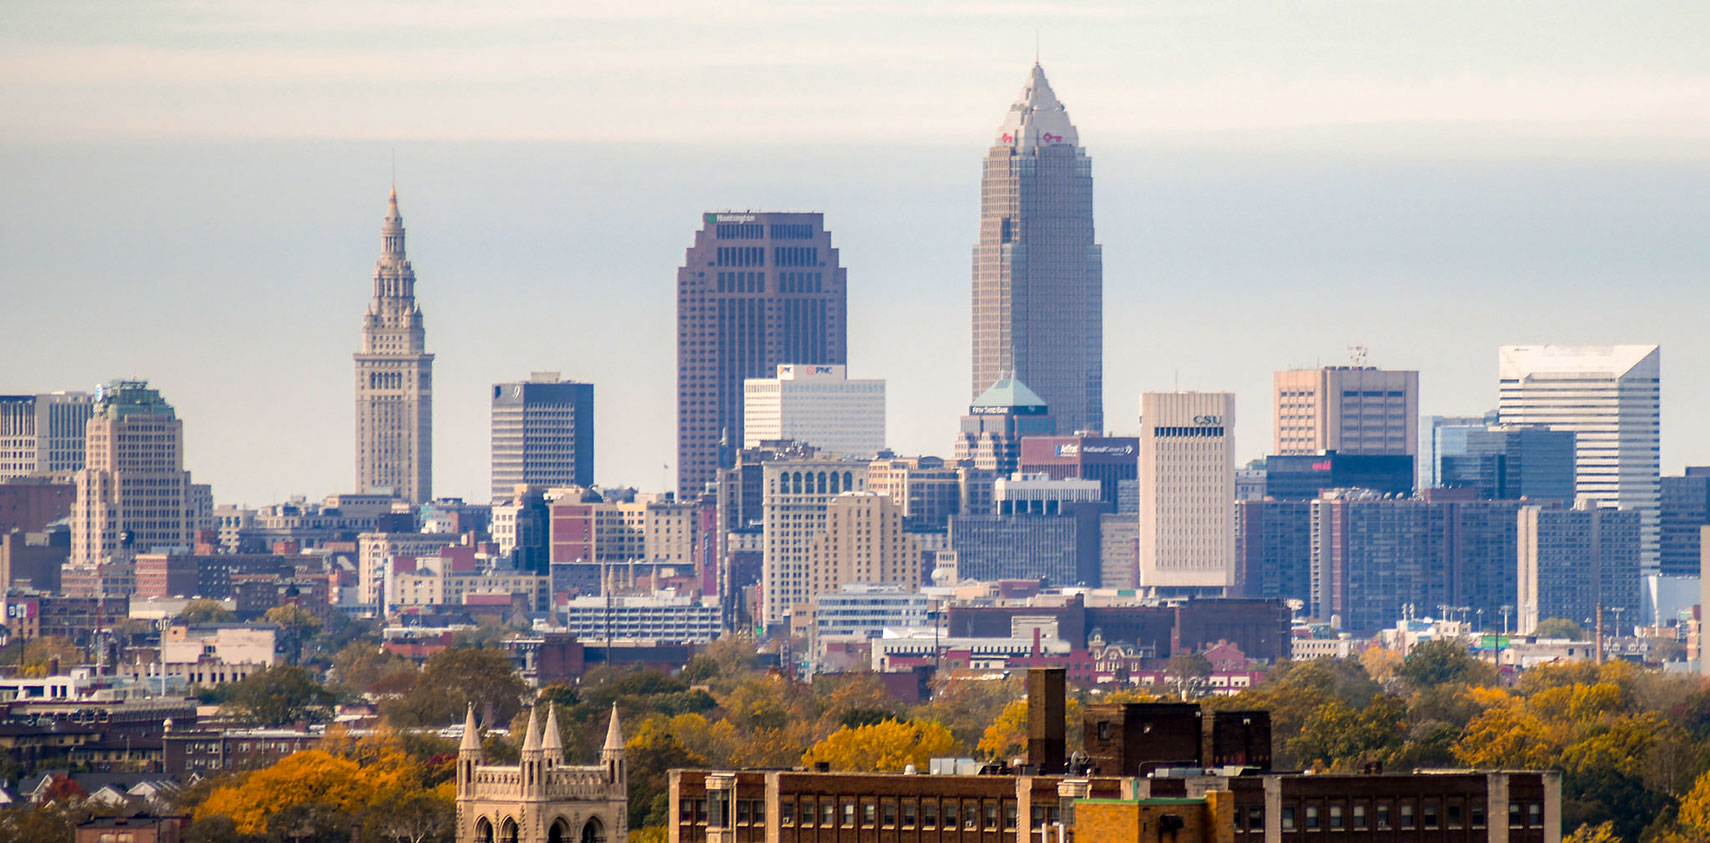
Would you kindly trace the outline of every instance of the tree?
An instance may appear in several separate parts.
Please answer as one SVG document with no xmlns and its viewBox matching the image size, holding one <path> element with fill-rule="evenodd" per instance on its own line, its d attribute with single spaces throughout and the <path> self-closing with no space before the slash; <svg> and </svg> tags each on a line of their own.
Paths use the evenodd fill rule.
<svg viewBox="0 0 1710 843">
<path fill-rule="evenodd" d="M 322 627 L 322 620 L 298 605 L 290 603 L 272 607 L 265 614 L 265 621 L 279 626 L 294 654 L 293 662 L 300 661 L 304 644 L 315 636 Z"/>
<path fill-rule="evenodd" d="M 178 618 L 184 622 L 193 624 L 214 623 L 227 623 L 235 619 L 235 615 L 224 607 L 219 601 L 203 598 L 197 598 L 188 601 L 180 612 Z"/>
<path fill-rule="evenodd" d="M 1412 648 L 1396 672 L 1397 676 L 1412 689 L 1417 690 L 1451 684 L 1480 685 L 1493 684 L 1496 678 L 1494 669 L 1471 654 L 1467 649 L 1465 642 L 1457 639 L 1437 639 L 1420 643 Z"/>
<path fill-rule="evenodd" d="M 397 843 L 427 843 L 431 841 L 449 839 L 452 835 L 455 817 L 454 805 L 445 799 L 422 793 L 395 792 L 383 798 L 369 809 L 365 818 L 363 839 L 393 841 Z"/>
<path fill-rule="evenodd" d="M 1706 772 L 1698 777 L 1689 793 L 1681 799 L 1677 821 L 1687 836 L 1702 840 L 1710 839 L 1710 772 Z"/>
<path fill-rule="evenodd" d="M 1563 638 L 1574 641 L 1581 641 L 1586 640 L 1586 632 L 1581 625 L 1571 620 L 1557 617 L 1544 619 L 1538 622 L 1534 629 L 1534 634 L 1540 638 Z"/>
<path fill-rule="evenodd" d="M 1028 718 L 1028 703 L 1025 696 L 1010 702 L 986 730 L 975 748 L 984 757 L 993 761 L 1004 761 L 1025 754 L 1027 746 Z M 1066 735 L 1073 735 L 1083 730 L 1082 708 L 1078 700 L 1071 698 L 1066 701 L 1065 712 Z"/>
<path fill-rule="evenodd" d="M 1207 678 L 1211 675 L 1213 666 L 1204 654 L 1185 651 L 1174 653 L 1167 661 L 1165 668 L 1165 680 L 1176 688 L 1178 695 L 1185 701 L 1197 696 Z"/>
<path fill-rule="evenodd" d="M 1563 839 L 1563 843 L 1623 843 L 1622 839 L 1615 833 L 1613 822 L 1604 822 L 1595 826 L 1588 824 L 1581 825 L 1570 835 Z"/>
<path fill-rule="evenodd" d="M 69 639 L 58 636 L 41 636 L 29 640 L 24 646 L 21 662 L 24 673 L 28 676 L 47 676 L 56 669 L 66 669 L 83 661 L 82 651 Z"/>
<path fill-rule="evenodd" d="M 485 648 L 465 649 L 448 648 L 429 658 L 412 691 L 401 699 L 389 702 L 382 708 L 388 720 L 398 727 L 438 726 L 461 720 L 469 704 L 474 704 L 478 712 L 492 711 L 492 722 L 507 722 L 520 710 L 527 687 L 516 674 L 505 651 Z"/>
<path fill-rule="evenodd" d="M 809 766 L 824 762 L 837 771 L 872 772 L 876 771 L 899 772 L 909 765 L 924 769 L 931 758 L 952 755 L 958 746 L 949 730 L 937 722 L 912 720 L 907 722 L 889 720 L 879 724 L 854 728 L 844 727 L 811 748 L 802 757 L 802 764 Z"/>
<path fill-rule="evenodd" d="M 658 719 L 649 719 L 625 744 L 626 760 L 629 766 L 628 788 L 629 804 L 629 821 L 632 827 L 648 826 L 657 798 L 668 793 L 668 773 L 672 769 L 705 767 L 706 759 L 693 753 L 676 737 L 660 725 Z M 668 817 L 659 817 L 660 822 L 667 821 Z"/>
<path fill-rule="evenodd" d="M 384 695 L 403 695 L 412 690 L 420 672 L 415 664 L 374 643 L 358 640 L 347 645 L 332 657 L 332 671 L 338 685 L 351 692 Z"/>
<path fill-rule="evenodd" d="M 373 796 L 371 782 L 356 761 L 335 756 L 320 750 L 306 750 L 288 756 L 272 766 L 249 773 L 239 784 L 218 788 L 197 808 L 196 819 L 217 815 L 229 816 L 240 834 L 256 834 L 268 831 L 268 818 L 289 807 L 318 802 L 337 811 L 355 815 Z"/>
<path fill-rule="evenodd" d="M 228 697 L 227 705 L 251 724 L 263 726 L 283 726 L 302 720 L 326 720 L 327 709 L 335 700 L 335 696 L 306 670 L 292 665 L 278 664 L 253 673 L 233 686 Z"/>
<path fill-rule="evenodd" d="M 347 843 L 351 837 L 351 817 L 337 806 L 319 802 L 307 802 L 287 806 L 265 818 L 266 832 L 264 839 L 268 843 Z"/>
</svg>

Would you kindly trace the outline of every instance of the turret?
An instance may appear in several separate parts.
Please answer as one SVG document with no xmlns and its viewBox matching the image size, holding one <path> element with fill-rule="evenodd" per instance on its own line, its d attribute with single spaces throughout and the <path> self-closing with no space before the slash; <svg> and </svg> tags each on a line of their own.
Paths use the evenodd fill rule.
<svg viewBox="0 0 1710 843">
<path fill-rule="evenodd" d="M 484 758 L 477 727 L 473 704 L 468 707 L 462 740 L 458 751 L 457 770 L 457 788 L 460 793 L 473 782 L 475 769 L 480 765 Z"/>
<path fill-rule="evenodd" d="M 624 744 L 617 707 L 614 702 L 610 715 L 606 740 L 601 752 L 601 762 L 605 766 L 608 780 L 621 786 L 625 784 L 627 774 Z"/>
<path fill-rule="evenodd" d="M 542 739 L 544 755 L 547 769 L 551 769 L 563 764 L 565 760 L 560 729 L 556 712 L 556 707 L 548 703 L 549 711 L 546 720 Z"/>
<path fill-rule="evenodd" d="M 536 709 L 531 708 L 523 745 L 521 750 L 519 763 L 524 793 L 538 792 L 543 786 L 545 761 Z"/>
</svg>

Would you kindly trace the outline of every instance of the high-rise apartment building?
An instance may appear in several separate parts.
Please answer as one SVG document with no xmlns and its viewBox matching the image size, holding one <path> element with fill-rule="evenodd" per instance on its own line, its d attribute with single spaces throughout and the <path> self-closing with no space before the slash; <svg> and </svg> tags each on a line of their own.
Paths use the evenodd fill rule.
<svg viewBox="0 0 1710 843">
<path fill-rule="evenodd" d="M 842 493 L 867 491 L 867 462 L 811 453 L 763 463 L 762 519 L 764 543 L 762 561 L 762 622 L 766 627 L 788 622 L 793 607 L 808 604 L 811 598 L 810 559 L 814 541 L 826 528 L 829 504 Z"/>
<path fill-rule="evenodd" d="M 977 397 L 961 421 L 960 433 L 953 452 L 957 461 L 968 461 L 976 468 L 993 471 L 1002 476 L 1019 471 L 1022 440 L 1026 437 L 1051 435 L 1056 431 L 1055 417 L 1043 399 L 1017 378 L 1007 376 L 998 380 Z"/>
<path fill-rule="evenodd" d="M 495 502 L 512 498 L 518 485 L 550 486 L 591 486 L 594 481 L 594 385 L 562 380 L 557 372 L 534 372 L 528 381 L 494 384 L 492 393 L 491 424 L 491 496 Z"/>
<path fill-rule="evenodd" d="M 1660 447 L 1660 348 L 1654 345 L 1542 346 L 1503 346 L 1499 353 L 1499 417 L 1502 424 L 1539 425 L 1575 433 L 1575 495 L 1607 505 L 1641 511 L 1643 567 L 1646 574 L 1656 573 L 1659 566 Z"/>
<path fill-rule="evenodd" d="M 779 364 L 775 376 L 745 380 L 743 448 L 759 447 L 762 442 L 788 440 L 812 446 L 819 451 L 853 457 L 873 457 L 885 449 L 885 381 L 881 379 L 848 379 L 844 365 Z"/>
<path fill-rule="evenodd" d="M 1703 527 L 1710 524 L 1710 466 L 1687 466 L 1682 475 L 1661 477 L 1659 573 L 1672 577 L 1699 577 L 1702 562 L 1701 533 Z"/>
<path fill-rule="evenodd" d="M 1065 108 L 1053 92 L 1041 67 L 1035 64 L 1020 98 L 1012 105 L 983 164 L 979 238 L 973 256 L 971 396 L 978 396 L 1002 378 L 1013 376 L 1031 385 L 1050 407 L 1061 432 L 1103 431 L 1102 330 L 1102 252 L 1095 240 L 1091 164 Z"/>
<path fill-rule="evenodd" d="M 92 412 L 93 397 L 84 392 L 56 392 L 48 394 L 0 396 L 0 482 L 22 476 L 76 471 L 85 467 L 86 424 Z"/>
<path fill-rule="evenodd" d="M 1598 610 L 1609 612 L 1610 629 L 1619 629 L 1624 618 L 1628 625 L 1640 623 L 1640 565 L 1644 511 L 1596 507 L 1590 499 L 1583 499 L 1571 509 L 1527 506 L 1519 510 L 1517 592 L 1519 633 L 1531 634 L 1542 619 L 1565 618 L 1588 628 L 1596 624 Z"/>
<path fill-rule="evenodd" d="M 1338 366 L 1307 370 L 1282 370 L 1274 373 L 1275 415 L 1275 452 L 1280 455 L 1309 454 L 1330 451 L 1348 455 L 1415 455 L 1418 444 L 1418 371 L 1386 370 L 1363 366 Z"/>
<path fill-rule="evenodd" d="M 1148 392 L 1141 395 L 1141 432 L 1139 444 L 1140 516 L 1140 587 L 1158 595 L 1222 595 L 1234 582 L 1234 445 L 1235 397 L 1232 393 Z"/>
<path fill-rule="evenodd" d="M 685 499 L 698 496 L 720 468 L 728 468 L 745 439 L 743 402 L 745 379 L 773 377 L 779 364 L 840 365 L 847 363 L 847 316 L 846 277 L 821 213 L 740 212 L 707 214 L 678 274 L 677 390 L 678 436 L 677 488 Z"/>
<path fill-rule="evenodd" d="M 94 396 L 93 413 L 86 425 L 86 467 L 75 474 L 76 497 L 72 510 L 72 565 L 91 567 L 104 563 L 128 561 L 134 554 L 171 548 L 190 549 L 198 507 L 192 498 L 191 475 L 183 468 L 183 425 L 173 409 L 145 380 L 117 380 L 99 389 Z"/>
<path fill-rule="evenodd" d="M 1575 500 L 1575 433 L 1538 426 L 1491 425 L 1460 430 L 1454 446 L 1444 442 L 1438 457 L 1437 486 L 1472 489 L 1481 497 L 1492 499 L 1511 499 L 1552 500 L 1570 504 Z"/>
<path fill-rule="evenodd" d="M 415 276 L 405 251 L 405 233 L 394 189 L 390 195 L 382 229 L 382 252 L 373 276 L 373 295 L 364 317 L 361 350 L 354 355 L 356 370 L 356 448 L 358 492 L 389 492 L 416 504 L 432 500 L 432 354 L 425 352 L 425 328 L 415 295 Z"/>
</svg>

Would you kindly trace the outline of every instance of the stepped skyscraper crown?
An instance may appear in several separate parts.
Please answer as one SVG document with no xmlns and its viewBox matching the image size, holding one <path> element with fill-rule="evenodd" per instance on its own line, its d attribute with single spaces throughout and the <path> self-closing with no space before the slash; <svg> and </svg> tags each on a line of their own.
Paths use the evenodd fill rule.
<svg viewBox="0 0 1710 843">
<path fill-rule="evenodd" d="M 405 250 L 405 233 L 394 187 L 382 225 L 382 250 L 373 275 L 373 294 L 364 318 L 361 349 L 355 356 L 357 371 L 357 490 L 366 493 L 389 491 L 416 503 L 430 500 L 432 463 L 431 376 L 433 355 L 426 353 L 423 318 L 415 297 L 415 276 Z"/>
<path fill-rule="evenodd" d="M 1049 407 L 1059 433 L 1102 429 L 1102 253 L 1094 238 L 1091 164 L 1067 111 L 1051 87 L 1041 66 L 1035 63 L 1020 97 L 1011 106 L 983 165 L 980 236 L 973 255 L 971 396 L 978 396 L 1006 376 L 1031 386 Z"/>
</svg>

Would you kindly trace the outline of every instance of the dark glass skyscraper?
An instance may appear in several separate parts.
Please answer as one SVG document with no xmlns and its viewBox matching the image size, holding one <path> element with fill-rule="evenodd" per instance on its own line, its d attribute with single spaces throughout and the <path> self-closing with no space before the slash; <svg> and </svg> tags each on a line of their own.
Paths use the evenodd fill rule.
<svg viewBox="0 0 1710 843">
<path fill-rule="evenodd" d="M 1051 409 L 1059 434 L 1102 430 L 1102 254 L 1094 239 L 1091 164 L 1064 107 L 1057 99 L 1037 63 L 1019 100 L 1013 104 L 983 165 L 980 235 L 973 257 L 971 396 L 977 396 L 1008 375 L 1033 387 Z"/>
<path fill-rule="evenodd" d="M 678 274 L 678 491 L 684 497 L 696 496 L 743 444 L 743 398 L 745 378 L 775 377 L 778 364 L 846 364 L 846 278 L 819 213 L 732 212 L 707 214 Z"/>
<path fill-rule="evenodd" d="M 495 503 L 512 498 L 518 485 L 551 486 L 588 486 L 594 484 L 594 384 L 563 381 L 557 372 L 534 372 L 528 381 L 494 384 L 492 391 L 491 442 L 491 494 Z"/>
</svg>

